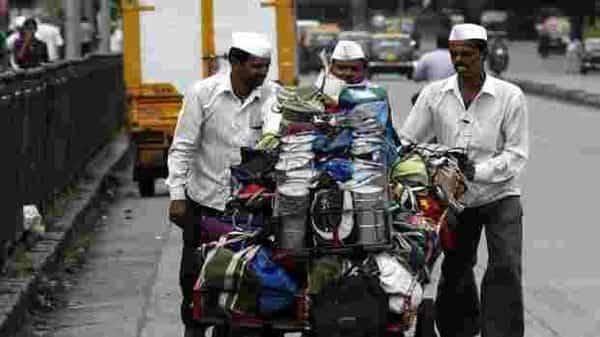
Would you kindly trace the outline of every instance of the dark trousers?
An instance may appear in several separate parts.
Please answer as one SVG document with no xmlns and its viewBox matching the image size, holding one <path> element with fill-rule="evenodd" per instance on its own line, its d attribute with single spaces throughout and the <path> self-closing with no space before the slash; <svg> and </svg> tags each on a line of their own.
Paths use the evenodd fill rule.
<svg viewBox="0 0 600 337">
<path fill-rule="evenodd" d="M 182 238 L 183 236 L 183 245 L 180 268 L 180 275 L 179 280 L 183 299 L 181 305 L 181 317 L 186 328 L 194 327 L 195 328 L 202 328 L 194 322 L 192 314 L 192 298 L 193 288 L 196 282 L 200 272 L 200 265 L 197 258 L 196 251 L 200 244 L 201 238 L 200 221 L 202 215 L 216 216 L 221 213 L 214 209 L 202 206 L 188 198 L 187 201 L 187 212 L 181 222 L 177 225 L 183 229 Z"/>
<path fill-rule="evenodd" d="M 439 282 L 436 303 L 436 321 L 441 337 L 473 336 L 480 332 L 483 337 L 524 337 L 524 311 L 522 291 L 522 209 L 519 197 L 508 197 L 477 208 L 468 208 L 459 216 L 457 230 L 457 245 L 455 250 L 446 253 L 442 265 L 442 275 Z M 477 254 L 482 228 L 485 228 L 489 259 L 481 287 L 481 298 L 479 297 L 473 268 L 476 264 Z"/>
</svg>

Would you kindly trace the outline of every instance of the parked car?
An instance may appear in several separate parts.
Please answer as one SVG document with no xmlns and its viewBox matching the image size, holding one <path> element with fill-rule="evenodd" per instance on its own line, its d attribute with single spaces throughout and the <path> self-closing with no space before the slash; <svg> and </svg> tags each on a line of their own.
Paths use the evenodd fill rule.
<svg viewBox="0 0 600 337">
<path fill-rule="evenodd" d="M 391 17 L 386 20 L 386 33 L 395 34 L 406 34 L 410 36 L 416 43 L 415 49 L 419 49 L 420 46 L 421 36 L 416 23 L 416 18 L 411 16 L 403 16 L 401 17 Z"/>
<path fill-rule="evenodd" d="M 386 72 L 395 71 L 400 72 L 406 68 L 406 66 L 416 59 L 416 43 L 408 34 L 375 34 L 372 39 L 371 46 L 371 57 L 369 63 L 369 68 L 371 73 Z"/>
<path fill-rule="evenodd" d="M 600 69 L 600 38 L 586 38 L 584 41 L 584 48 L 581 62 L 580 71 L 583 74 L 587 73 L 590 70 L 596 70 Z"/>
</svg>

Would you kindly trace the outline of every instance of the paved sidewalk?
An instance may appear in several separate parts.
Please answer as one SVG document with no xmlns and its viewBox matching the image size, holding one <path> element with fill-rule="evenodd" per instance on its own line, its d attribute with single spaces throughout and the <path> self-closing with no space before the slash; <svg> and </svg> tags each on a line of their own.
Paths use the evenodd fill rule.
<svg viewBox="0 0 600 337">
<path fill-rule="evenodd" d="M 36 293 L 36 288 L 44 273 L 55 269 L 61 262 L 61 256 L 68 245 L 76 239 L 78 231 L 90 224 L 97 215 L 97 206 L 110 172 L 120 164 L 130 149 L 130 141 L 127 133 L 121 133 L 114 140 L 99 151 L 87 165 L 84 171 L 85 178 L 77 183 L 78 194 L 67 201 L 64 210 L 64 214 L 51 226 L 56 230 L 44 234 L 42 240 L 38 241 L 29 253 L 32 264 L 32 273 L 23 277 L 0 276 L 0 336 L 9 336 L 15 333 L 23 323 Z"/>
<path fill-rule="evenodd" d="M 502 77 L 520 86 L 525 92 L 550 98 L 563 100 L 574 103 L 600 108 L 600 77 L 594 76 L 585 76 L 577 74 L 559 74 L 537 73 L 530 72 L 528 73 L 509 73 Z"/>
</svg>

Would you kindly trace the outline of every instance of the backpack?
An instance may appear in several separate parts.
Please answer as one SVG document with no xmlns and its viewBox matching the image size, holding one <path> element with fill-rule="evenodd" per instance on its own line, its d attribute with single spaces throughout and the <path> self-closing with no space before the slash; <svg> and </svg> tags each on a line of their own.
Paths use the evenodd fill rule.
<svg viewBox="0 0 600 337">
<path fill-rule="evenodd" d="M 366 337 L 379 337 L 385 335 L 389 310 L 388 305 L 388 297 L 380 287 L 378 277 L 372 274 L 367 273 L 359 269 L 356 273 L 344 276 L 326 285 L 317 296 L 314 296 L 311 307 L 311 319 L 316 337 Z"/>
</svg>

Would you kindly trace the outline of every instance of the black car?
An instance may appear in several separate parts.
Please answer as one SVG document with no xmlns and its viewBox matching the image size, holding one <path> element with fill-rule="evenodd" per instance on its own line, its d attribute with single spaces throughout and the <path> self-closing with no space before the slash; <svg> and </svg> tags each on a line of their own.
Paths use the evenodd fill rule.
<svg viewBox="0 0 600 337">
<path fill-rule="evenodd" d="M 369 69 L 371 73 L 386 72 L 401 72 L 409 64 L 416 59 L 416 43 L 409 35 L 403 34 L 375 34 L 372 39 L 371 44 L 371 50 L 369 64 Z"/>
<path fill-rule="evenodd" d="M 600 38 L 588 38 L 584 40 L 584 48 L 580 68 L 580 72 L 583 74 L 587 73 L 590 70 L 596 70 L 600 69 Z"/>
</svg>

